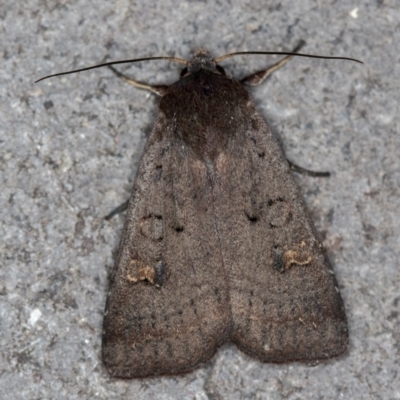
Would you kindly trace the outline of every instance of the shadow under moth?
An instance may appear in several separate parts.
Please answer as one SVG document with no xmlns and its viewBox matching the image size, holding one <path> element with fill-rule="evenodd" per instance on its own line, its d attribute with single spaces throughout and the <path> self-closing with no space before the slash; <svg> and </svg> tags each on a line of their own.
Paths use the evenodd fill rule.
<svg viewBox="0 0 400 400">
<path fill-rule="evenodd" d="M 306 209 L 303 199 L 290 171 L 291 167 L 265 121 L 256 110 L 245 85 L 257 85 L 294 55 L 309 57 L 349 59 L 344 57 L 314 56 L 296 53 L 302 43 L 292 53 L 254 52 L 250 54 L 282 54 L 287 56 L 272 67 L 253 74 L 239 81 L 226 75 L 219 62 L 240 52 L 213 59 L 206 50 L 198 50 L 191 61 L 168 57 L 160 57 L 112 62 L 68 72 L 50 75 L 55 76 L 115 64 L 165 58 L 185 64 L 179 80 L 169 86 L 152 86 L 135 81 L 112 69 L 125 80 L 137 87 L 149 90 L 161 96 L 158 117 L 145 147 L 127 208 L 127 215 L 105 309 L 102 351 L 103 362 L 112 376 L 126 378 L 182 373 L 191 371 L 211 358 L 219 346 L 228 341 L 235 343 L 243 352 L 264 362 L 317 361 L 337 356 L 344 352 L 348 344 L 348 330 L 344 307 L 332 268 Z"/>
</svg>

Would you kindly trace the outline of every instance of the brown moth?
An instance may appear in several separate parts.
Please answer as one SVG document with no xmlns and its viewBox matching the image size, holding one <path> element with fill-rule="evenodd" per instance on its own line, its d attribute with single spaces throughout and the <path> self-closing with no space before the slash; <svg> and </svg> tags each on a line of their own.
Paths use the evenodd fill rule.
<svg viewBox="0 0 400 400">
<path fill-rule="evenodd" d="M 325 359 L 342 354 L 348 345 L 348 332 L 344 307 L 332 269 L 291 173 L 289 165 L 268 126 L 255 108 L 250 95 L 241 82 L 227 76 L 206 51 L 200 50 L 194 56 L 178 82 L 162 90 L 158 117 L 144 150 L 128 207 L 127 216 L 107 301 L 103 335 L 103 362 L 112 376 L 127 378 L 187 372 L 210 359 L 220 345 L 231 340 L 244 352 L 265 362 L 309 361 Z M 259 75 L 253 75 L 244 82 L 260 81 Z"/>
<path fill-rule="evenodd" d="M 145 147 L 127 208 L 127 215 L 116 263 L 111 279 L 104 320 L 102 356 L 105 366 L 112 376 L 126 378 L 182 373 L 191 371 L 211 358 L 219 346 L 228 341 L 235 343 L 243 352 L 264 362 L 316 361 L 338 356 L 344 352 L 348 344 L 348 330 L 344 307 L 333 271 L 290 170 L 290 166 L 266 123 L 255 108 L 250 95 L 243 85 L 259 85 L 265 78 L 288 61 L 293 53 L 271 67 L 239 81 L 227 76 L 218 62 L 232 55 L 223 56 L 215 60 L 205 50 L 198 50 L 190 62 L 174 59 L 187 65 L 178 81 L 170 86 L 150 86 L 122 77 L 130 83 L 161 95 L 158 117 Z"/>
</svg>

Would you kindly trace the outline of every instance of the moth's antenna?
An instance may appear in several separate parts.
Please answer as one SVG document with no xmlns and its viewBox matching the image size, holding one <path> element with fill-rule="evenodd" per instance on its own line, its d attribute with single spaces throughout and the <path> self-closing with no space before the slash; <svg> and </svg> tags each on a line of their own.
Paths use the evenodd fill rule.
<svg viewBox="0 0 400 400">
<path fill-rule="evenodd" d="M 238 52 L 227 54 L 216 59 L 215 60 L 216 64 L 228 58 L 239 55 L 283 55 L 296 56 L 312 58 L 327 59 L 332 59 L 347 60 L 357 62 L 363 64 L 363 62 L 359 60 L 352 58 L 345 57 L 325 56 L 307 54 L 292 52 L 265 52 L 251 51 L 247 52 L 246 51 L 242 52 Z"/>
<path fill-rule="evenodd" d="M 128 63 L 132 63 L 136 62 L 154 60 L 165 60 L 177 62 L 188 66 L 188 61 L 186 60 L 174 57 L 161 56 L 159 57 L 150 57 L 135 59 L 124 60 L 118 61 L 114 61 L 105 63 L 84 68 L 70 71 L 53 74 L 43 77 L 35 81 L 35 83 L 39 82 L 48 78 L 80 72 L 112 65 Z"/>
</svg>

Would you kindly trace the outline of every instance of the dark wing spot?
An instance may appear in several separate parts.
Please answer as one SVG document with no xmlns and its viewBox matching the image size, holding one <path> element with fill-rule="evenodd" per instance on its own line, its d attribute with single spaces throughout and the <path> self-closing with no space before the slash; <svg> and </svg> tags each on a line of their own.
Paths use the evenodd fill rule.
<svg viewBox="0 0 400 400">
<path fill-rule="evenodd" d="M 246 217 L 247 217 L 250 222 L 251 223 L 255 223 L 259 220 L 258 216 L 249 214 L 248 212 L 245 212 Z"/>
</svg>

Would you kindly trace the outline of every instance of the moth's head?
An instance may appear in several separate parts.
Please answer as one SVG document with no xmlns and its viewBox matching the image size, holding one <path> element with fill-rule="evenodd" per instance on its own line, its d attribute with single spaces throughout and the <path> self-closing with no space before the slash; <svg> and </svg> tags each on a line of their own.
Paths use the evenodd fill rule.
<svg viewBox="0 0 400 400">
<path fill-rule="evenodd" d="M 205 70 L 210 71 L 217 74 L 221 74 L 225 75 L 224 69 L 217 64 L 214 58 L 212 58 L 208 51 L 204 49 L 198 49 L 195 53 L 192 60 L 188 61 L 187 67 L 183 69 L 181 73 L 181 77 L 187 76 L 187 75 L 198 72 L 201 70 Z"/>
</svg>

